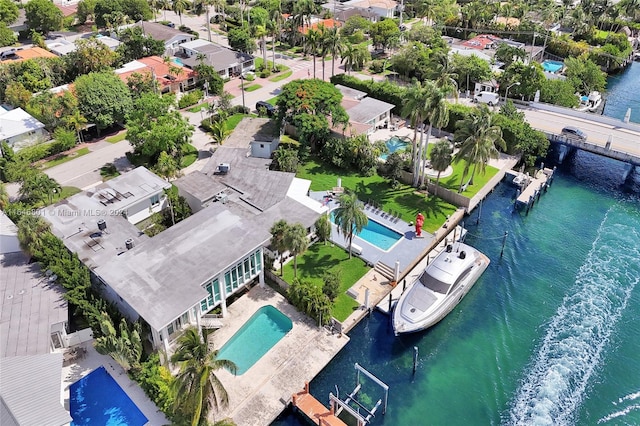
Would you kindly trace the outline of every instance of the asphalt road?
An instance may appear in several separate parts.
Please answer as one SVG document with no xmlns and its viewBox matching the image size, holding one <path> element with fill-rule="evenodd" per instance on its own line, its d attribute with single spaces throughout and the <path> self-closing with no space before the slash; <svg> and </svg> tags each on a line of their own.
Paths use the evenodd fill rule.
<svg viewBox="0 0 640 426">
<path fill-rule="evenodd" d="M 640 156 L 640 132 L 625 129 L 611 125 L 590 121 L 583 119 L 552 112 L 529 109 L 523 109 L 526 119 L 534 128 L 560 134 L 562 128 L 569 125 L 580 128 L 587 134 L 587 142 L 605 147 L 604 146 L 611 137 L 611 149 L 628 153 L 636 156 Z"/>
</svg>

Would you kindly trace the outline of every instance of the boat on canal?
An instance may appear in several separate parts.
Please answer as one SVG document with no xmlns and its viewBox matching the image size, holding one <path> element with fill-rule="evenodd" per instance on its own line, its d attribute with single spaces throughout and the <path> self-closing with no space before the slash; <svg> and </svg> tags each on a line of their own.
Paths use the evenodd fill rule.
<svg viewBox="0 0 640 426">
<path fill-rule="evenodd" d="M 433 326 L 443 319 L 464 297 L 486 269 L 490 262 L 488 257 L 476 249 L 461 242 L 456 242 L 442 250 L 436 257 L 425 269 L 417 280 L 402 294 L 395 307 L 393 314 L 393 328 L 396 335 L 421 331 Z"/>
</svg>

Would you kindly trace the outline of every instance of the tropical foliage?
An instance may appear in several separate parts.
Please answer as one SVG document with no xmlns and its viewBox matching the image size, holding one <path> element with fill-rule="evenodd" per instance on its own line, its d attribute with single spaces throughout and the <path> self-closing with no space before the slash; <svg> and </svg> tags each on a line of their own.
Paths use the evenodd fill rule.
<svg viewBox="0 0 640 426">
<path fill-rule="evenodd" d="M 102 336 L 96 338 L 94 344 L 98 353 L 111 356 L 126 372 L 133 370 L 137 371 L 140 367 L 140 360 L 143 349 L 140 335 L 141 331 L 140 324 L 136 323 L 130 328 L 126 320 L 122 317 L 119 327 L 119 332 L 117 333 L 111 318 L 108 313 L 102 311 L 100 324 Z"/>
<path fill-rule="evenodd" d="M 339 198 L 339 207 L 334 210 L 334 221 L 338 229 L 338 232 L 343 234 L 348 242 L 349 256 L 351 259 L 352 253 L 352 244 L 354 235 L 361 232 L 368 222 L 368 218 L 364 212 L 364 206 L 362 202 L 358 200 L 357 195 L 351 192 L 343 193 Z"/>
<path fill-rule="evenodd" d="M 208 413 L 211 407 L 215 409 L 227 407 L 229 403 L 229 399 L 226 389 L 215 374 L 217 370 L 226 369 L 235 375 L 237 367 L 232 361 L 218 358 L 218 350 L 212 350 L 209 345 L 205 333 L 204 340 L 195 327 L 189 327 L 178 339 L 178 346 L 170 361 L 180 367 L 172 386 L 174 398 L 173 411 L 176 416 L 189 419 L 192 426 L 196 426 L 207 422 Z"/>
</svg>

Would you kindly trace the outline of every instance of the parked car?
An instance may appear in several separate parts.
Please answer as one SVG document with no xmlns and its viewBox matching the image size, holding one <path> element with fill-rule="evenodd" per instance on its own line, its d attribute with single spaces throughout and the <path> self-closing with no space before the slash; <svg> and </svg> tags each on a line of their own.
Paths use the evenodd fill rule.
<svg viewBox="0 0 640 426">
<path fill-rule="evenodd" d="M 484 91 L 474 95 L 473 101 L 479 103 L 484 103 L 490 105 L 488 106 L 493 106 L 498 104 L 499 102 L 499 94 L 494 92 L 490 92 Z"/>
<path fill-rule="evenodd" d="M 562 135 L 569 139 L 572 139 L 581 141 L 585 141 L 587 138 L 587 134 L 581 130 L 576 127 L 570 126 L 565 126 L 561 131 L 561 135 Z"/>
<path fill-rule="evenodd" d="M 276 111 L 276 107 L 265 101 L 258 101 L 256 104 L 256 110 L 259 111 L 262 109 L 265 109 L 268 116 L 271 117 L 275 115 Z"/>
</svg>

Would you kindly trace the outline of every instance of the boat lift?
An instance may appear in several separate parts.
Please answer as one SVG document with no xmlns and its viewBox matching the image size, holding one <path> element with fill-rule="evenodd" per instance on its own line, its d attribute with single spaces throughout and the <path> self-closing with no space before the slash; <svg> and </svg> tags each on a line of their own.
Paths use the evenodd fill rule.
<svg viewBox="0 0 640 426">
<path fill-rule="evenodd" d="M 385 415 L 388 401 L 388 392 L 389 386 L 383 382 L 357 363 L 355 362 L 354 367 L 356 371 L 356 386 L 344 401 L 339 398 L 338 391 L 336 385 L 336 395 L 329 393 L 329 402 L 332 410 L 338 415 L 344 410 L 356 419 L 358 426 L 366 426 L 375 415 L 376 412 L 382 404 L 382 414 Z M 384 403 L 382 399 L 378 400 L 373 408 L 369 409 L 357 400 L 357 395 L 363 385 L 360 382 L 360 372 L 384 390 Z M 353 402 L 357 408 L 350 406 Z M 362 409 L 364 415 L 360 413 Z"/>
</svg>

